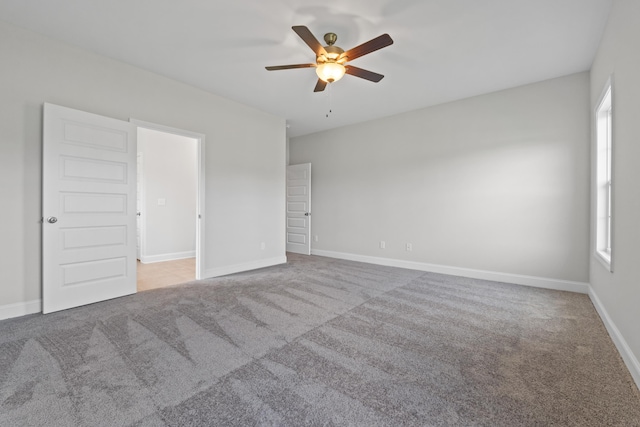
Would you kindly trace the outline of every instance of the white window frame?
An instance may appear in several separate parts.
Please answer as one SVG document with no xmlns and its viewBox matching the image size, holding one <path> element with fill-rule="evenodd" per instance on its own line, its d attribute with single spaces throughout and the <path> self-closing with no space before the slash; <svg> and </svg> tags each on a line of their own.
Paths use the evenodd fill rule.
<svg viewBox="0 0 640 427">
<path fill-rule="evenodd" d="M 613 210 L 614 188 L 613 181 L 614 171 L 613 152 L 613 90 L 611 77 L 606 84 L 595 111 L 596 141 L 596 161 L 595 192 L 596 196 L 595 227 L 595 256 L 609 271 L 613 272 L 612 254 L 613 240 L 613 223 L 614 219 Z"/>
</svg>

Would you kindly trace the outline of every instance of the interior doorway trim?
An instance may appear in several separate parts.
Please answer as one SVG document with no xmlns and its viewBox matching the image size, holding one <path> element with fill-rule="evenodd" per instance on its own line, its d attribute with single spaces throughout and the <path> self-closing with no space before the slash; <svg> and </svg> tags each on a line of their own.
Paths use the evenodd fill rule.
<svg viewBox="0 0 640 427">
<path fill-rule="evenodd" d="M 199 280 L 205 277 L 205 237 L 205 144 L 205 135 L 203 134 L 167 126 L 130 118 L 130 122 L 134 124 L 138 128 L 148 129 L 177 135 L 195 139 L 197 142 L 197 161 L 198 169 L 197 173 L 198 179 L 197 190 L 196 217 L 196 279 Z"/>
</svg>

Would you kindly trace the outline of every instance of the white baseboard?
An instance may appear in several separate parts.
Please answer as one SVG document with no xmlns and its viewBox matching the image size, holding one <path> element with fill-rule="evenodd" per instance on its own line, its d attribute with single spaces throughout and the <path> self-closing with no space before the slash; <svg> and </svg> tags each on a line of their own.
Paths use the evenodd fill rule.
<svg viewBox="0 0 640 427">
<path fill-rule="evenodd" d="M 172 253 L 156 255 L 146 256 L 141 256 L 140 262 L 144 264 L 176 260 L 190 258 L 194 258 L 196 255 L 196 251 L 195 250 L 191 251 L 181 252 L 176 253 Z"/>
<path fill-rule="evenodd" d="M 534 287 L 588 294 L 589 292 L 589 284 L 584 282 L 579 282 L 548 278 L 472 269 L 417 262 L 337 252 L 312 249 L 311 254 L 315 255 L 381 265 L 459 276 L 478 279 L 509 283 Z"/>
<path fill-rule="evenodd" d="M 287 261 L 286 255 L 272 258 L 258 260 L 245 263 L 236 264 L 232 265 L 209 269 L 205 270 L 205 277 L 208 278 L 217 277 L 226 275 L 236 273 L 263 268 L 286 263 Z"/>
<path fill-rule="evenodd" d="M 589 288 L 589 296 L 592 302 L 604 324 L 610 336 L 622 358 L 625 364 L 629 370 L 638 388 L 640 389 L 640 362 L 634 354 L 624 338 L 604 307 L 604 306 L 591 286 Z"/>
<path fill-rule="evenodd" d="M 40 299 L 24 302 L 11 304 L 0 306 L 0 320 L 2 320 L 21 316 L 38 313 L 42 312 L 42 301 Z"/>
</svg>

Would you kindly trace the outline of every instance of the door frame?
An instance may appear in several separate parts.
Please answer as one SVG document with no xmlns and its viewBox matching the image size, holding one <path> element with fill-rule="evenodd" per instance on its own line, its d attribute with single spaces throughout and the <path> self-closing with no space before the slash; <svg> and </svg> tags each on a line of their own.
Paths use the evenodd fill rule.
<svg viewBox="0 0 640 427">
<path fill-rule="evenodd" d="M 205 225 L 205 135 L 203 134 L 158 124 L 130 118 L 130 122 L 136 126 L 136 133 L 138 128 L 148 129 L 177 135 L 195 139 L 197 144 L 197 161 L 198 173 L 196 211 L 196 275 L 195 279 L 199 280 L 205 277 Z M 142 225 L 141 227 L 144 231 L 144 216 L 141 219 Z M 141 236 L 141 245 L 144 240 L 144 236 Z"/>
<path fill-rule="evenodd" d="M 144 233 L 145 225 L 144 221 L 141 215 L 138 215 L 142 209 L 138 202 L 144 200 L 145 196 L 144 182 L 140 180 L 144 175 L 144 157 L 142 153 L 138 151 L 136 154 L 136 180 L 137 178 L 136 187 L 137 191 L 136 198 L 136 237 L 139 238 L 139 246 L 137 242 L 136 254 L 137 260 L 141 260 L 143 252 L 145 254 L 145 242 L 143 234 Z M 138 231 L 140 234 L 138 237 Z"/>
</svg>

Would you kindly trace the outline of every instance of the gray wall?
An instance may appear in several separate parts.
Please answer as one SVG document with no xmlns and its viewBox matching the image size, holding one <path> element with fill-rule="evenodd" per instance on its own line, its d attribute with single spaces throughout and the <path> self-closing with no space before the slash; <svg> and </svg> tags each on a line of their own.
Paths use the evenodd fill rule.
<svg viewBox="0 0 640 427">
<path fill-rule="evenodd" d="M 142 154 L 143 162 L 142 175 L 143 197 L 141 211 L 144 227 L 141 262 L 149 262 L 195 256 L 196 244 L 196 221 L 198 174 L 197 149 L 197 139 L 141 128 L 138 131 L 138 153 Z M 158 199 L 164 199 L 165 205 L 158 205 Z"/>
<path fill-rule="evenodd" d="M 613 75 L 613 201 L 613 226 L 612 259 L 614 273 L 610 273 L 595 257 L 595 247 L 592 241 L 591 266 L 591 284 L 594 292 L 605 310 L 632 354 L 626 361 L 635 365 L 636 382 L 640 386 L 640 298 L 640 172 L 638 165 L 640 157 L 640 27 L 637 22 L 640 15 L 640 2 L 636 0 L 615 0 L 605 33 L 591 71 L 591 107 L 592 115 L 609 75 Z M 592 208 L 592 236 L 595 236 L 595 203 Z M 592 144 L 595 154 L 595 139 Z M 595 124 L 591 126 L 595 133 Z M 595 192 L 592 197 L 595 202 Z"/>
<path fill-rule="evenodd" d="M 284 120 L 206 92 L 116 61 L 66 45 L 4 23 L 0 23 L 0 163 L 1 200 L 0 221 L 0 307 L 39 300 L 41 293 L 41 223 L 42 104 L 48 102 L 123 120 L 131 118 L 206 134 L 206 252 L 204 262 L 209 274 L 223 271 L 227 268 L 240 268 L 284 260 L 285 124 Z M 260 242 L 266 242 L 266 250 L 260 250 Z"/>
<path fill-rule="evenodd" d="M 589 266 L 589 76 L 587 72 L 394 116 L 366 123 L 290 139 L 290 164 L 312 162 L 312 234 L 318 236 L 318 242 L 312 242 L 312 250 L 370 256 L 478 270 L 582 282 L 588 282 Z M 413 245 L 412 253 L 405 250 L 406 242 Z M 386 249 L 379 249 L 380 240 L 386 241 Z"/>
</svg>

